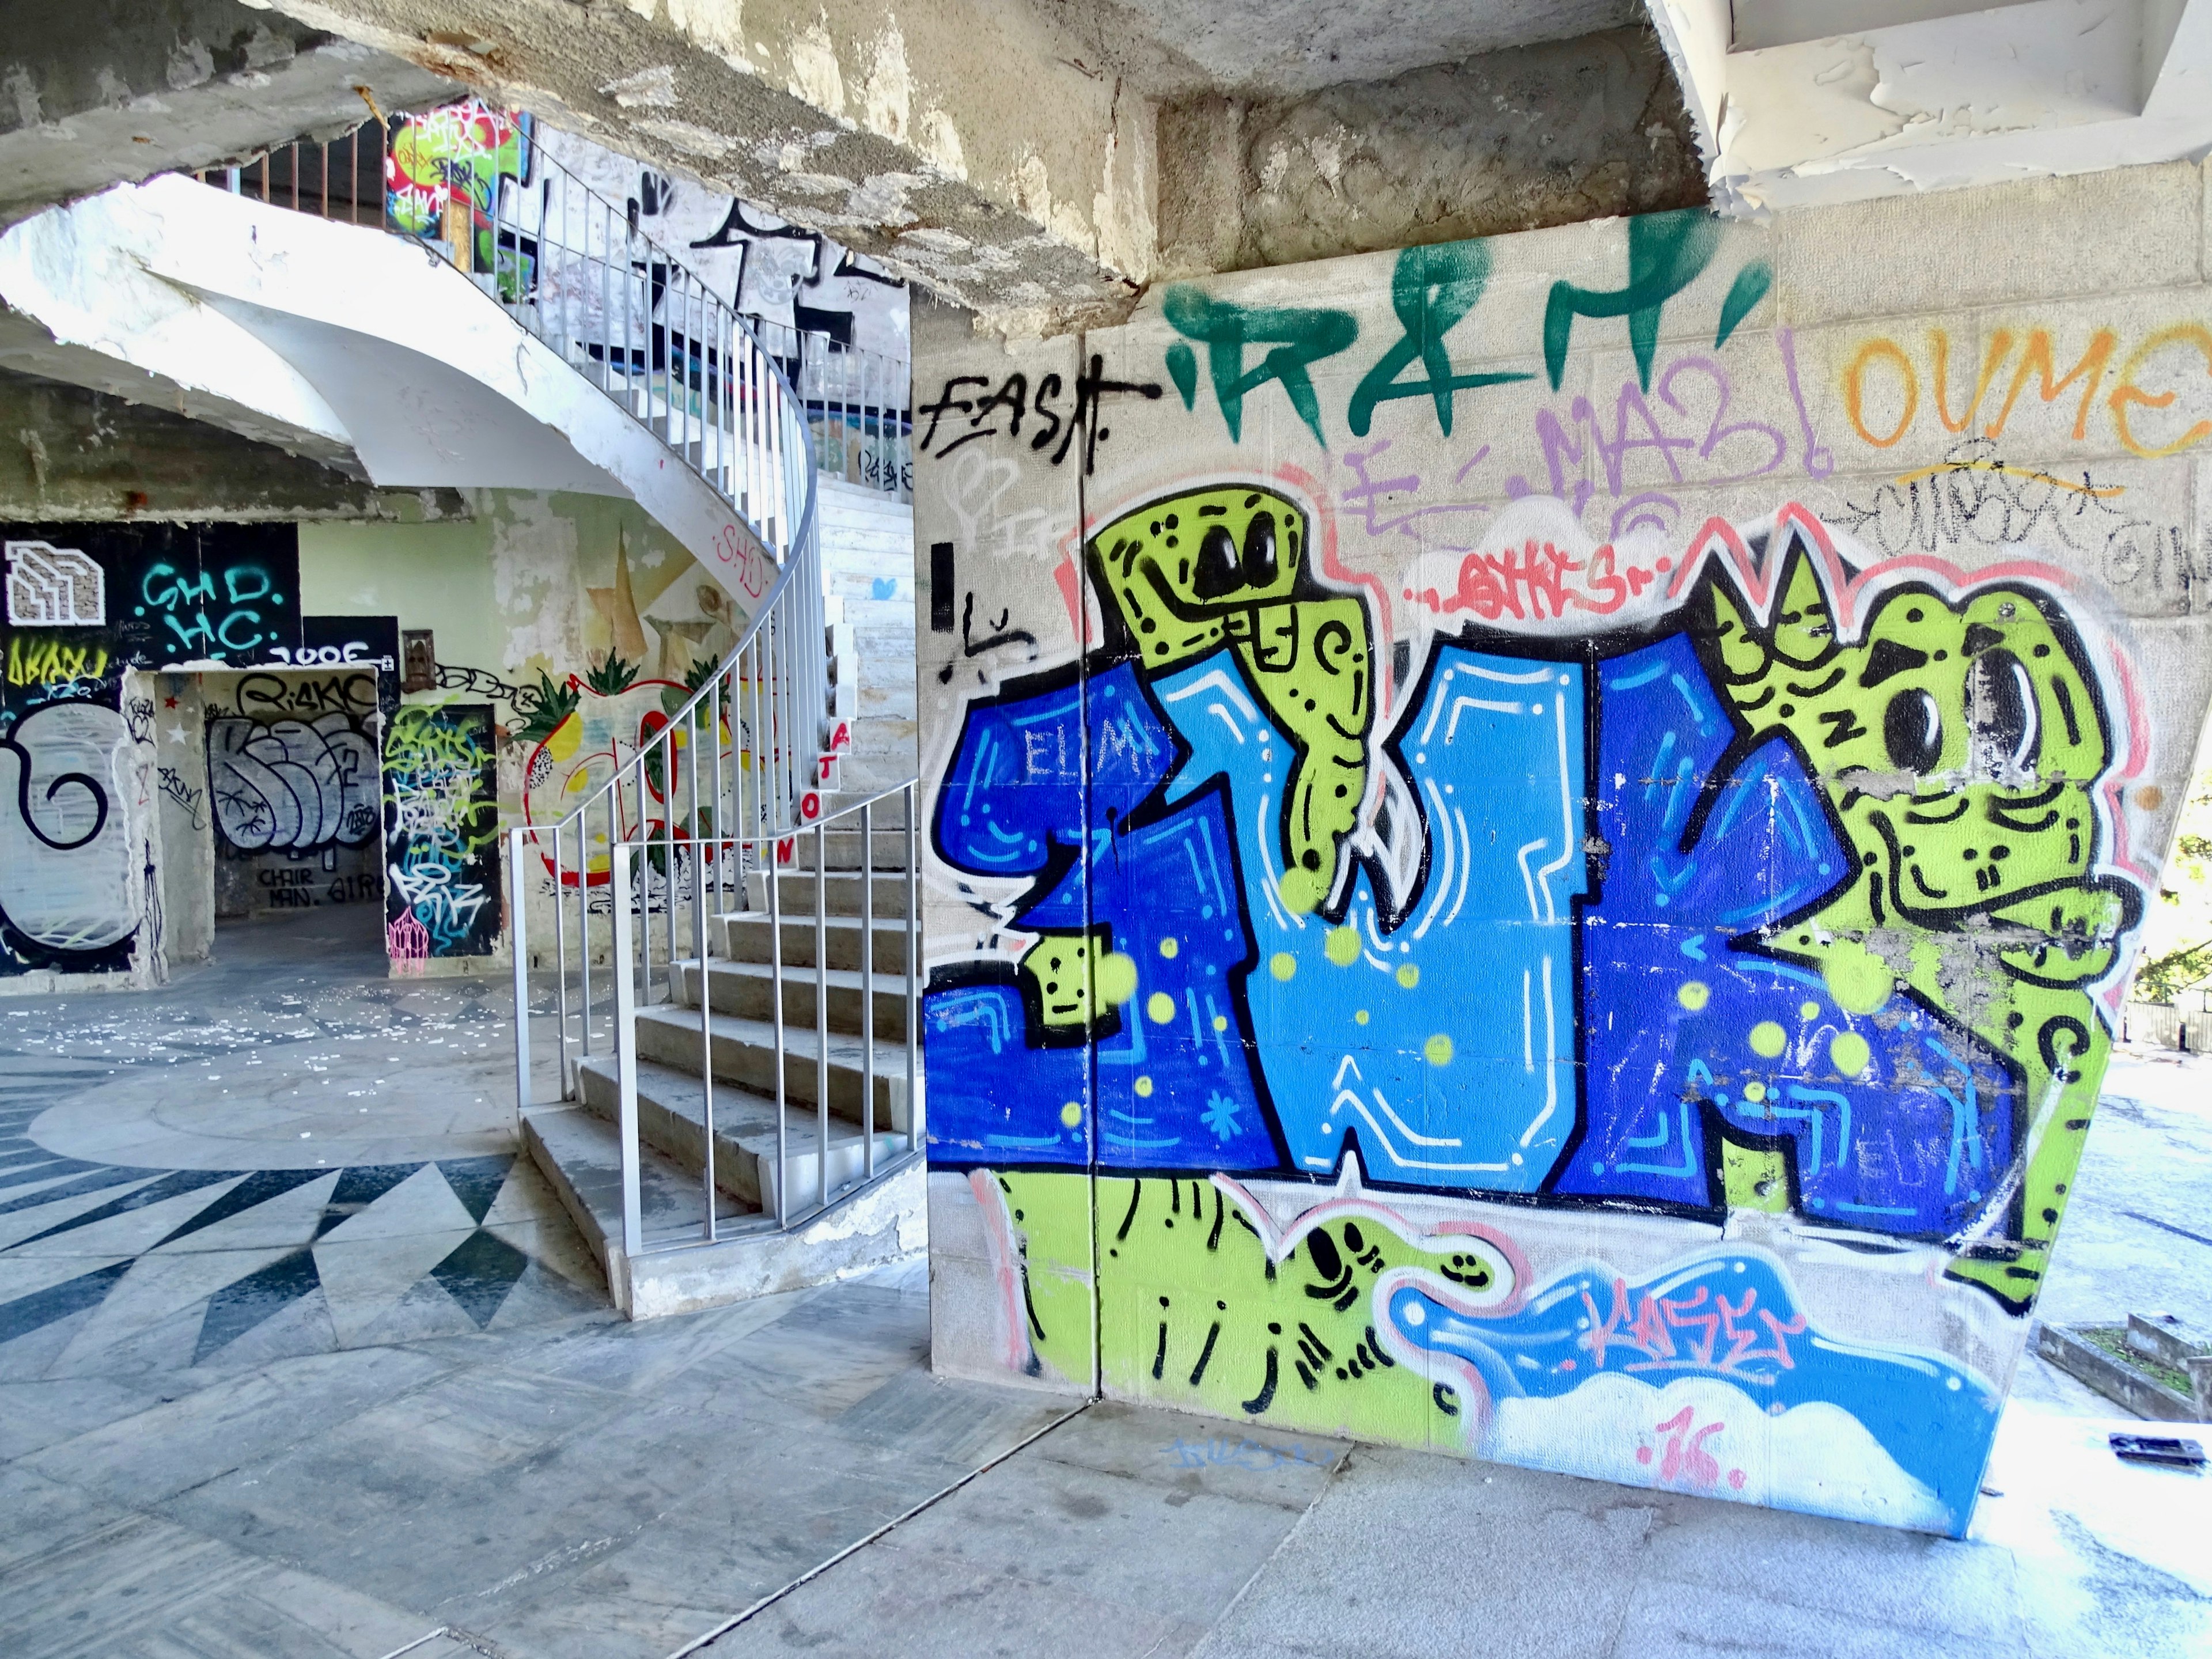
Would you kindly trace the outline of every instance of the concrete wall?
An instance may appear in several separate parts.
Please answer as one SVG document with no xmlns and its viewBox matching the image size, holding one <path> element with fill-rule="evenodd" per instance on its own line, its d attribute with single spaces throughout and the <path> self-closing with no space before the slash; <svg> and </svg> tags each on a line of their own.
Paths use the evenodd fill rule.
<svg viewBox="0 0 2212 1659">
<path fill-rule="evenodd" d="M 2203 445 L 2212 432 L 2203 175 L 2181 165 L 1795 215 L 1768 229 L 1665 214 L 1166 286 L 1114 331 L 1007 347 L 917 312 L 917 526 L 923 777 L 930 783 L 928 1045 L 935 1362 L 944 1370 L 1182 1405 L 1273 1430 L 1329 1431 L 1943 1532 L 1962 1533 L 2091 1118 L 2145 896 L 2166 854 L 2208 700 Z"/>
<path fill-rule="evenodd" d="M 36 523 L 6 524 L 4 609 L 0 609 L 0 994 L 158 981 L 168 961 L 162 835 L 174 755 L 162 752 L 179 720 L 180 696 L 143 670 L 175 663 L 260 663 L 300 640 L 296 554 L 285 526 Z M 206 781 L 200 769 L 186 765 L 180 787 L 193 789 Z"/>
<path fill-rule="evenodd" d="M 301 527 L 301 592 L 310 614 L 396 617 L 401 630 L 433 630 L 441 689 L 406 694 L 405 705 L 427 708 L 490 705 L 498 758 L 498 819 L 501 828 L 556 823 L 634 751 L 643 722 L 682 703 L 687 672 L 727 653 L 741 623 L 720 586 L 635 503 L 581 494 L 473 491 L 471 519 L 450 524 L 319 524 Z M 550 872 L 533 872 L 532 957 L 550 961 L 553 887 Z M 503 889 L 489 901 L 503 910 Z"/>
</svg>

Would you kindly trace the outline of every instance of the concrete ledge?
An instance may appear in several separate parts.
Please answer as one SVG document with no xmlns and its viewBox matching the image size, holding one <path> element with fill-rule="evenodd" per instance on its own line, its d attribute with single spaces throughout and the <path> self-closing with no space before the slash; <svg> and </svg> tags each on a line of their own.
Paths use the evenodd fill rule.
<svg viewBox="0 0 2212 1659">
<path fill-rule="evenodd" d="M 683 1313 L 829 1282 L 922 1250 L 927 1239 L 926 1174 L 920 1161 L 842 1201 L 813 1221 L 787 1232 L 768 1226 L 711 1244 L 686 1245 L 630 1258 L 622 1249 L 620 1148 L 614 1127 L 584 1108 L 540 1109 L 523 1115 L 524 1143 L 604 1269 L 615 1308 L 633 1320 Z M 663 1187 L 690 1196 L 696 1185 L 649 1147 L 642 1176 L 648 1232 L 696 1223 L 698 1215 L 665 1217 Z"/>
<path fill-rule="evenodd" d="M 2069 1329 L 2038 1322 L 2033 1342 L 2038 1353 L 2100 1393 L 2146 1419 L 2194 1423 L 2201 1419 L 2192 1401 L 2171 1390 L 2140 1370 L 2117 1358 Z"/>
</svg>

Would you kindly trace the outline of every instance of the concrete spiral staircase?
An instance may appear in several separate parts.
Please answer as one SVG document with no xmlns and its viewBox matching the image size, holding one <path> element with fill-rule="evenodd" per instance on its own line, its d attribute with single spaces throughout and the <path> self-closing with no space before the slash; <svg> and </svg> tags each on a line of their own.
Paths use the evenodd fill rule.
<svg viewBox="0 0 2212 1659">
<path fill-rule="evenodd" d="M 637 1013 L 641 1191 L 647 1255 L 623 1255 L 617 1059 L 601 1053 L 579 1063 L 576 1103 L 525 1113 L 526 1145 L 606 1271 L 617 1307 L 634 1319 L 673 1313 L 823 1282 L 922 1248 L 925 1239 L 923 1170 L 918 1158 L 792 1231 L 775 1227 L 778 1160 L 774 1006 L 780 996 L 784 1018 L 785 1132 L 792 1212 L 811 1206 L 823 1189 L 817 1085 L 826 1068 L 830 1108 L 828 1187 L 832 1192 L 862 1175 L 871 1133 L 879 1171 L 903 1153 L 908 1127 L 904 834 L 878 830 L 865 873 L 857 834 L 827 836 L 826 872 L 814 869 L 812 836 L 801 835 L 787 866 L 745 877 L 744 908 L 709 917 L 714 955 L 705 969 L 707 1012 L 702 1014 L 702 966 L 696 958 L 675 963 L 672 998 Z M 716 1243 L 699 1243 L 707 1211 L 707 1060 L 711 1053 Z M 863 1033 L 864 952 L 874 961 L 872 1091 Z M 777 975 L 767 883 L 779 884 L 782 964 Z M 817 999 L 826 999 L 827 1067 L 817 1066 Z M 872 927 L 863 926 L 860 883 L 874 883 Z M 825 914 L 817 958 L 815 908 L 818 888 Z"/>
</svg>

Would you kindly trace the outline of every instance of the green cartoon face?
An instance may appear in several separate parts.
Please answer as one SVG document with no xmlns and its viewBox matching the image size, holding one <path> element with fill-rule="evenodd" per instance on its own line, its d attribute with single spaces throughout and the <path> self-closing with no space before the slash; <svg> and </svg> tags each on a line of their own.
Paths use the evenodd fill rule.
<svg viewBox="0 0 2212 1659">
<path fill-rule="evenodd" d="M 1164 668 L 1216 649 L 1254 607 L 1285 603 L 1296 587 L 1307 542 L 1305 514 L 1289 500 L 1269 490 L 1232 486 L 1194 490 L 1138 509 L 1103 526 L 1091 542 L 1092 551 L 1134 641 L 1139 659 L 1147 670 Z"/>
<path fill-rule="evenodd" d="M 1325 594 L 1301 577 L 1310 539 L 1305 512 L 1285 495 L 1248 485 L 1195 489 L 1147 505 L 1105 526 L 1090 543 L 1095 571 L 1125 627 L 1138 665 L 1147 672 L 1165 672 L 1231 643 L 1269 713 L 1297 748 L 1284 798 L 1283 902 L 1296 913 L 1310 911 L 1323 902 L 1334 884 L 1341 844 L 1357 823 L 1369 775 L 1367 743 L 1376 703 L 1372 635 L 1364 602 L 1353 597 Z"/>
<path fill-rule="evenodd" d="M 1952 928 L 1968 917 L 2023 906 L 2039 928 L 2048 921 L 2033 901 L 2080 884 L 2093 866 L 2097 844 L 2092 787 L 2111 761 L 2106 732 L 2077 635 L 2046 602 L 2019 588 L 1988 589 L 1952 606 L 1921 590 L 1893 592 L 1881 601 L 1859 643 L 1840 646 L 1809 559 L 1793 558 L 1771 629 L 1763 638 L 1717 592 L 1716 632 L 1735 709 L 1759 739 L 1785 730 L 1803 747 L 1865 864 L 1882 873 L 1880 902 L 1897 917 L 1933 928 Z"/>
</svg>

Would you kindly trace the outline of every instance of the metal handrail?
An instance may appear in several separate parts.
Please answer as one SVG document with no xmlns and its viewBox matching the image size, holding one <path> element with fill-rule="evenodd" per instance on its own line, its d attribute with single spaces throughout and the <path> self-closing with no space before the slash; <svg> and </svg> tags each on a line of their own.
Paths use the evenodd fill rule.
<svg viewBox="0 0 2212 1659">
<path fill-rule="evenodd" d="M 602 338 L 580 343 L 605 368 L 621 356 L 625 375 L 642 360 L 665 362 L 672 352 L 688 354 L 700 344 L 687 320 L 731 313 L 783 374 L 806 418 L 837 442 L 817 444 L 811 453 L 823 472 L 911 500 L 911 366 L 902 359 L 836 343 L 830 335 L 742 311 L 716 297 L 675 253 L 638 229 L 627 207 L 617 210 L 532 139 L 528 182 L 500 174 L 486 227 L 477 226 L 472 199 L 437 225 L 445 239 L 427 239 L 392 222 L 386 204 L 386 124 L 374 118 L 337 140 L 298 140 L 229 167 L 203 169 L 194 176 L 218 188 L 327 219 L 379 227 L 428 245 L 468 275 L 492 278 L 510 313 L 537 278 L 539 229 L 525 210 L 534 193 L 541 222 L 557 197 L 556 222 L 571 228 L 582 198 L 623 227 L 627 240 L 648 251 L 647 272 L 654 283 L 644 319 L 623 307 L 618 343 L 609 303 L 598 307 Z M 587 283 L 582 295 L 565 294 L 561 321 L 590 320 L 592 295 Z M 568 344 L 519 317 L 538 337 L 568 356 Z M 659 279 L 675 271 L 683 278 L 672 296 Z M 710 339 L 704 356 L 728 361 Z M 694 305 L 694 289 L 711 301 L 703 309 Z"/>
<path fill-rule="evenodd" d="M 803 398 L 789 371 L 808 360 L 798 331 L 781 328 L 775 351 L 761 334 L 781 326 L 746 319 L 616 207 L 538 149 L 529 184 L 502 175 L 491 191 L 488 226 L 456 213 L 454 239 L 428 243 L 533 335 L 647 428 L 728 501 L 776 565 L 735 644 L 647 733 L 579 804 L 555 823 L 509 830 L 509 927 L 514 955 L 518 1106 L 531 1104 L 530 878 L 541 865 L 551 876 L 562 1094 L 574 1099 L 601 1011 L 611 1012 L 620 1092 L 625 1253 L 645 1253 L 636 1100 L 638 1005 L 653 1002 L 657 955 L 662 1000 L 677 994 L 681 943 L 695 951 L 699 982 L 706 1205 L 702 1243 L 720 1238 L 714 1163 L 711 890 L 720 908 L 753 874 L 764 881 L 771 936 L 769 1011 L 775 1034 L 774 1226 L 792 1228 L 919 1158 L 921 1150 L 915 783 L 902 784 L 907 873 L 905 1145 L 885 1163 L 877 1158 L 872 814 L 881 795 L 823 816 L 822 787 L 830 778 L 830 659 L 821 573 L 817 447 L 811 416 L 908 439 L 911 414 L 877 395 L 861 362 L 860 386 L 828 384 L 826 337 L 814 356 L 814 398 Z M 826 882 L 816 880 L 816 1191 L 811 1209 L 796 1208 L 788 1142 L 780 862 L 811 831 L 819 873 L 834 823 L 856 817 L 861 838 L 862 1167 L 851 1181 L 830 1178 Z M 608 995 L 593 998 L 594 917 L 603 914 Z M 904 493 L 906 461 L 865 482 Z M 358 217 L 359 143 L 356 139 L 348 204 Z M 295 206 L 301 206 L 298 153 L 289 164 Z M 321 166 L 325 216 L 330 216 L 328 145 Z M 270 166 L 263 157 L 260 194 L 270 200 Z M 242 192 L 240 170 L 228 170 L 228 188 Z M 572 1044 L 571 983 L 578 994 Z"/>
<path fill-rule="evenodd" d="M 724 1242 L 751 1231 L 796 1230 L 921 1158 L 926 1139 L 920 1053 L 921 976 L 918 876 L 918 783 L 912 780 L 823 816 L 794 836 L 710 834 L 701 838 L 629 837 L 608 848 L 611 1037 L 617 1079 L 617 1126 L 622 1163 L 623 1249 L 628 1258 Z M 719 921 L 765 921 L 770 945 L 766 1021 L 773 1029 L 772 1082 L 742 1088 L 775 1109 L 775 1148 L 757 1217 L 726 1216 L 717 1173 L 714 962 L 736 959 L 718 945 Z M 637 1024 L 641 1009 L 676 1000 L 684 969 L 696 972 L 700 1034 L 702 1218 L 694 1231 L 648 1234 L 644 1218 Z M 860 849 L 850 866 L 860 894 L 858 933 L 860 1151 L 857 1168 L 833 1176 L 830 949 L 828 942 L 831 836 L 858 835 Z M 888 1076 L 879 1101 L 877 1037 L 876 811 L 897 798 L 904 912 L 896 975 L 904 1013 L 903 1079 Z M 787 1011 L 786 972 L 782 879 L 797 872 L 813 875 L 813 1020 L 802 1025 Z M 532 1097 L 525 870 L 532 855 L 531 830 L 509 832 L 517 993 L 517 1088 L 522 1100 Z M 811 1147 L 794 1145 L 791 1132 L 795 1090 L 787 1041 L 793 1029 L 808 1030 L 813 1050 Z M 565 973 L 556 993 L 563 1095 L 579 1093 L 576 1067 L 590 1056 L 591 1018 L 583 1018 L 573 1057 Z M 688 713 L 690 742 L 674 745 L 696 756 L 717 736 L 711 708 L 702 732 L 696 702 Z M 741 911 L 723 910 L 733 888 L 757 881 L 763 890 L 759 904 L 746 891 Z M 813 1190 L 802 1200 L 793 1166 L 812 1153 Z M 883 1150 L 879 1121 L 887 1115 L 898 1145 Z M 811 864 L 789 867 L 804 842 L 811 842 Z M 557 884 L 567 871 L 556 836 L 554 867 Z M 690 790 L 696 800 L 702 768 L 690 768 Z M 710 787 L 720 799 L 724 778 L 717 764 Z M 656 941 L 655 915 L 666 917 L 664 939 Z"/>
</svg>

